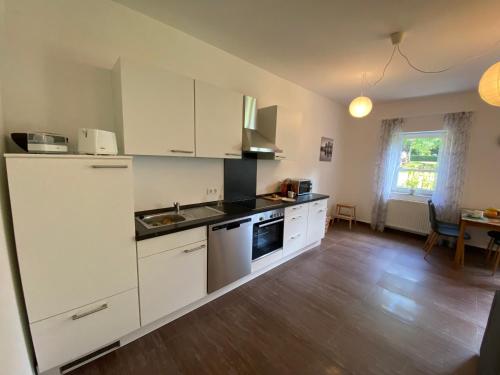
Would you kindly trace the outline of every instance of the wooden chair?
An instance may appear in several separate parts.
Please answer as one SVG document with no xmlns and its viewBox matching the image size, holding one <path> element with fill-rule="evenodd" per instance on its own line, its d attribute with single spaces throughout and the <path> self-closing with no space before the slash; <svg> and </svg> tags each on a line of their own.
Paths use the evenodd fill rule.
<svg viewBox="0 0 500 375">
<path fill-rule="evenodd" d="M 440 236 L 452 237 L 453 238 L 458 239 L 460 232 L 459 227 L 457 224 L 442 222 L 437 220 L 435 206 L 431 200 L 428 201 L 429 213 L 429 218 L 432 230 L 424 246 L 426 253 L 424 257 L 425 258 L 429 255 Z M 464 239 L 469 239 L 471 238 L 469 234 L 465 232 Z"/>
<path fill-rule="evenodd" d="M 341 219 L 350 221 L 349 222 L 349 229 L 352 229 L 352 222 L 353 220 L 355 224 L 357 224 L 356 219 L 356 207 L 355 205 L 343 204 L 337 204 L 336 207 L 336 212 L 334 216 L 334 221 L 337 219 L 341 220 Z"/>
<path fill-rule="evenodd" d="M 487 233 L 490 238 L 490 239 L 489 243 L 487 247 L 487 251 L 486 262 L 488 263 L 490 260 L 490 256 L 491 258 L 492 251 L 495 246 L 495 242 L 496 240 L 500 241 L 500 231 L 488 231 Z"/>
<path fill-rule="evenodd" d="M 500 239 L 495 239 L 492 246 L 490 251 L 492 251 L 495 246 L 496 246 L 494 258 L 493 268 L 493 272 L 492 275 L 494 276 L 498 267 L 500 263 Z"/>
</svg>

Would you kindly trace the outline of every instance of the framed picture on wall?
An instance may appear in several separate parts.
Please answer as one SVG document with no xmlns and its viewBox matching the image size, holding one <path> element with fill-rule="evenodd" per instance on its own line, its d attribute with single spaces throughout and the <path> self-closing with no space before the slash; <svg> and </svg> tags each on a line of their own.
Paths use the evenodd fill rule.
<svg viewBox="0 0 500 375">
<path fill-rule="evenodd" d="M 321 137 L 320 152 L 320 156 L 319 160 L 322 161 L 330 161 L 332 160 L 333 148 L 333 139 L 325 137 Z"/>
</svg>

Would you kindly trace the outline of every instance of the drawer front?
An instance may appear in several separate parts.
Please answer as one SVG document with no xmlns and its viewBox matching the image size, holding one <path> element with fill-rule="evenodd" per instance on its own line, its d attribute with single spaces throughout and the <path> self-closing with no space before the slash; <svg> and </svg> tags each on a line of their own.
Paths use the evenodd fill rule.
<svg viewBox="0 0 500 375">
<path fill-rule="evenodd" d="M 283 249 L 279 249 L 275 251 L 254 261 L 252 261 L 251 268 L 251 272 L 253 273 L 258 271 L 280 260 L 283 256 Z"/>
<path fill-rule="evenodd" d="M 309 207 L 312 208 L 316 208 L 320 209 L 322 208 L 326 210 L 327 206 L 327 199 L 322 199 L 324 200 L 320 200 L 309 203 Z"/>
<path fill-rule="evenodd" d="M 284 238 L 284 243 L 283 247 L 285 256 L 301 249 L 305 247 L 306 243 L 306 237 L 307 231 L 305 227 L 299 231 L 295 232 L 291 232 L 289 235 Z"/>
<path fill-rule="evenodd" d="M 285 227 L 288 226 L 296 226 L 307 225 L 307 218 L 308 214 L 307 210 L 305 210 L 302 212 L 295 213 L 295 212 L 285 216 Z"/>
<path fill-rule="evenodd" d="M 139 328 L 139 317 L 138 294 L 137 287 L 130 290 L 88 305 L 84 307 L 67 312 L 30 325 L 35 352 L 40 372 L 56 367 L 78 358 L 112 342 Z"/>
<path fill-rule="evenodd" d="M 141 322 L 143 326 L 167 315 L 205 296 L 207 291 L 207 241 L 203 241 L 139 259 L 139 280 L 141 315 Z"/>
<path fill-rule="evenodd" d="M 206 226 L 183 231 L 182 231 L 167 235 L 157 237 L 140 241 L 137 242 L 137 247 L 138 257 L 141 258 L 191 244 L 207 240 L 207 231 Z"/>
<path fill-rule="evenodd" d="M 297 215 L 307 215 L 307 204 L 299 204 L 301 205 L 297 205 L 285 208 L 285 218 L 290 217 Z"/>
</svg>

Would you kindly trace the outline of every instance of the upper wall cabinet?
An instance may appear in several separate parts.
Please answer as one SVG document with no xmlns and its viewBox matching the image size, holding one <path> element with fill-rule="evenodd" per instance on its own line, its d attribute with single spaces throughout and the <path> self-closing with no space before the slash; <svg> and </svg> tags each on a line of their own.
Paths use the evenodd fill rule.
<svg viewBox="0 0 500 375">
<path fill-rule="evenodd" d="M 299 143 L 300 131 L 302 120 L 302 114 L 277 105 L 258 109 L 258 121 L 259 127 L 266 128 L 275 128 L 276 130 L 275 144 L 281 151 L 275 153 L 275 160 L 295 160 L 298 158 L 297 151 Z"/>
<path fill-rule="evenodd" d="M 194 115 L 194 83 L 193 79 L 182 76 L 161 68 L 137 64 L 119 58 L 113 69 L 113 85 L 115 108 L 115 116 L 117 123 L 117 137 L 123 153 L 133 155 L 195 156 Z"/>
<path fill-rule="evenodd" d="M 195 80 L 195 101 L 196 157 L 224 158 L 241 158 L 242 150 L 243 102 L 243 94 L 211 85 L 201 81 Z"/>
</svg>

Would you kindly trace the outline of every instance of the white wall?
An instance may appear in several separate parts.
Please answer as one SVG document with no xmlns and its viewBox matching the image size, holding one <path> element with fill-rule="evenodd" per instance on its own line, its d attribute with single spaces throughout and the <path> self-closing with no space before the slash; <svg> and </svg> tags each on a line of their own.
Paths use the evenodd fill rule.
<svg viewBox="0 0 500 375">
<path fill-rule="evenodd" d="M 8 194 L 6 186 L 5 164 L 3 160 L 0 164 L 0 208 L 1 212 L 0 219 L 0 307 L 0 373 L 5 374 L 27 375 L 33 373 L 29 355 L 30 350 L 24 335 L 26 331 L 24 326 L 19 295 L 15 292 L 18 288 L 14 245 L 12 235 L 8 201 Z M 4 1 L 0 0 L 0 55 L 4 56 L 3 22 L 4 18 Z M 0 81 L 0 135 L 4 132 L 1 89 L 3 84 Z M 4 152 L 3 138 L 0 142 L 0 155 Z"/>
<path fill-rule="evenodd" d="M 259 161 L 257 191 L 262 193 L 274 190 L 278 180 L 287 177 L 313 177 L 316 191 L 334 195 L 340 169 L 339 152 L 340 142 L 337 142 L 333 163 L 318 162 L 320 136 L 327 136 L 337 140 L 346 115 L 344 107 L 276 76 L 190 36 L 109 0 L 7 0 L 7 15 L 8 47 L 5 88 L 5 121 L 8 130 L 23 129 L 50 130 L 67 134 L 74 142 L 77 127 L 93 127 L 112 130 L 114 126 L 110 70 L 119 55 L 136 60 L 163 66 L 177 72 L 257 97 L 260 106 L 277 104 L 303 112 L 304 121 L 301 133 L 301 162 Z M 217 194 L 207 196 L 206 187 L 214 187 L 222 192 L 223 160 L 196 160 L 137 157 L 134 163 L 136 171 L 136 210 L 163 207 L 174 201 L 190 203 L 220 198 Z"/>
<path fill-rule="evenodd" d="M 500 135 L 500 108 L 487 105 L 481 100 L 476 91 L 453 94 L 441 95 L 379 103 L 375 103 L 373 112 L 365 119 L 350 119 L 344 131 L 342 141 L 346 145 L 343 156 L 348 167 L 343 170 L 341 187 L 337 196 L 338 200 L 358 204 L 358 214 L 361 220 L 369 222 L 372 204 L 374 172 L 379 142 L 380 121 L 385 118 L 406 117 L 404 131 L 418 131 L 443 129 L 443 113 L 463 111 L 475 111 L 470 137 L 470 141 L 466 166 L 466 178 L 462 203 L 464 207 L 480 208 L 493 207 L 500 207 L 500 175 L 499 171 L 500 155 L 500 146 L 498 142 Z M 473 230 L 474 244 L 483 246 L 485 237 Z"/>
</svg>

